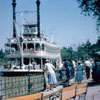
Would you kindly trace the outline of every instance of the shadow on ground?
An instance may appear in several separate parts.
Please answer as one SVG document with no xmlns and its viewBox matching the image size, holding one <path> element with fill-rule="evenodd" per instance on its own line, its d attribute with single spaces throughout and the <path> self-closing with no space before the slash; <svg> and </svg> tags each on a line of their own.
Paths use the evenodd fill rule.
<svg viewBox="0 0 100 100">
<path fill-rule="evenodd" d="M 98 82 L 92 81 L 88 83 L 88 87 L 99 86 L 100 86 L 100 81 Z"/>
</svg>

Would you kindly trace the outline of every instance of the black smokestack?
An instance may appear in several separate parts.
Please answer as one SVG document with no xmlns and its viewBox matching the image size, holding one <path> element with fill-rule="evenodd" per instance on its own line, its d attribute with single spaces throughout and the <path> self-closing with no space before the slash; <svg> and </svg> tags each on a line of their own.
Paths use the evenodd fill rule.
<svg viewBox="0 0 100 100">
<path fill-rule="evenodd" d="M 13 11 L 13 37 L 16 37 L 16 32 L 15 25 L 14 25 L 16 21 L 16 8 L 15 10 L 16 6 L 16 0 L 14 0 L 12 1 Z"/>
<path fill-rule="evenodd" d="M 40 39 L 40 0 L 38 0 L 36 1 L 37 7 L 37 23 L 38 33 L 37 35 Z"/>
</svg>

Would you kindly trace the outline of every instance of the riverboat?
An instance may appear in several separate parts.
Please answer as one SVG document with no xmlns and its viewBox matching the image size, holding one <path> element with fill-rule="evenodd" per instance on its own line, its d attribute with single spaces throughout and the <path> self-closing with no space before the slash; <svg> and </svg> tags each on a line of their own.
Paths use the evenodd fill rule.
<svg viewBox="0 0 100 100">
<path fill-rule="evenodd" d="M 61 60 L 60 49 L 58 45 L 54 42 L 53 41 L 49 41 L 47 40 L 47 36 L 42 32 L 41 34 L 40 29 L 40 13 L 39 8 L 40 2 L 41 1 L 37 0 L 37 23 L 29 22 L 28 21 L 23 23 L 22 27 L 23 29 L 23 33 L 21 33 L 18 37 L 16 26 L 16 8 L 15 10 L 16 4 L 16 0 L 13 0 L 13 4 L 12 2 L 13 8 L 13 36 L 14 37 L 6 39 L 8 40 L 5 44 L 5 61 L 4 70 L 7 71 L 23 71 L 28 70 L 30 69 L 31 71 L 38 70 L 43 70 L 43 66 L 44 66 L 46 60 L 48 60 L 57 68 L 55 69 L 59 69 L 59 68 L 61 64 Z"/>
<path fill-rule="evenodd" d="M 59 82 L 60 78 L 60 70 L 61 60 L 60 49 L 58 45 L 55 42 L 47 40 L 47 36 L 42 32 L 41 34 L 40 29 L 40 0 L 36 0 L 37 8 L 37 22 L 24 22 L 22 26 L 21 24 L 21 28 L 23 29 L 23 33 L 22 31 L 19 36 L 18 33 L 16 26 L 16 0 L 12 0 L 13 12 L 13 36 L 12 38 L 8 38 L 6 43 L 5 44 L 5 60 L 4 67 L 1 69 L 0 74 L 0 99 L 4 99 L 8 100 L 9 98 L 13 98 L 38 93 L 45 90 L 44 75 L 43 68 L 46 60 L 49 60 L 56 68 L 56 73 L 57 79 Z"/>
</svg>

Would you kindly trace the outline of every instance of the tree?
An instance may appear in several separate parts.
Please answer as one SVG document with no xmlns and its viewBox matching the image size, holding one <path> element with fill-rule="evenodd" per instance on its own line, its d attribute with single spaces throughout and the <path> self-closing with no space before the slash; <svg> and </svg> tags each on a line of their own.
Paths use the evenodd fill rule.
<svg viewBox="0 0 100 100">
<path fill-rule="evenodd" d="M 0 49 L 0 59 L 4 60 L 3 59 L 5 54 L 4 53 L 2 49 Z"/>
<path fill-rule="evenodd" d="M 68 50 L 66 47 L 63 47 L 61 50 L 61 54 L 62 60 L 67 59 L 69 59 L 69 55 Z"/>
<path fill-rule="evenodd" d="M 87 58 L 95 58 L 95 53 L 99 51 L 100 51 L 100 37 L 98 37 L 97 42 L 95 44 L 91 44 L 91 41 L 90 43 L 89 38 L 84 44 L 84 42 L 78 46 L 76 50 L 75 50 L 71 47 L 65 48 L 67 47 L 63 47 L 61 50 L 61 54 L 62 60 L 65 59 L 71 60 L 71 59 L 76 61 L 81 60 L 83 61 Z"/>
<path fill-rule="evenodd" d="M 95 52 L 100 51 L 100 38 L 99 36 L 96 44 L 95 43 L 96 49 L 95 47 L 96 50 L 97 51 Z"/>
<path fill-rule="evenodd" d="M 81 8 L 82 12 L 84 15 L 87 15 L 92 16 L 90 15 L 94 16 L 92 17 L 96 19 L 97 31 L 99 31 L 100 30 L 99 26 L 100 28 L 100 0 L 77 0 L 79 4 L 79 8 Z"/>
<path fill-rule="evenodd" d="M 84 49 L 84 51 L 88 53 L 89 54 L 91 48 L 91 44 L 89 40 L 90 39 L 88 39 L 85 44 Z"/>
</svg>

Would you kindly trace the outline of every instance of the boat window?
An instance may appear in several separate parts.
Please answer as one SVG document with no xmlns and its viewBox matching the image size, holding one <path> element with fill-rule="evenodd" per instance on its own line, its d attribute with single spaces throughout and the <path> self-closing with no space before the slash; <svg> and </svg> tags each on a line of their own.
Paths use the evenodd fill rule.
<svg viewBox="0 0 100 100">
<path fill-rule="evenodd" d="M 31 43 L 27 45 L 28 47 L 28 49 L 33 50 L 34 50 L 34 44 Z"/>
<path fill-rule="evenodd" d="M 15 58 L 10 58 L 12 59 L 5 59 L 4 63 L 4 67 L 7 68 L 7 67 L 10 68 L 12 68 L 10 67 L 16 65 L 16 61 Z"/>
<path fill-rule="evenodd" d="M 23 45 L 23 50 L 27 49 L 26 48 L 26 45 L 24 43 Z"/>
<path fill-rule="evenodd" d="M 18 49 L 17 44 L 12 44 L 11 47 L 11 51 L 17 51 Z"/>
<path fill-rule="evenodd" d="M 37 58 L 34 58 L 35 61 L 38 66 L 36 66 L 40 68 L 41 63 L 41 59 Z"/>
<path fill-rule="evenodd" d="M 43 65 L 45 65 L 46 61 L 46 59 L 44 58 L 41 60 L 43 61 Z"/>
<path fill-rule="evenodd" d="M 10 48 L 11 48 L 7 43 L 5 47 L 7 48 L 5 48 L 5 52 L 10 52 Z"/>
<path fill-rule="evenodd" d="M 42 44 L 42 51 L 44 51 L 44 44 Z"/>
<path fill-rule="evenodd" d="M 29 36 L 28 39 L 28 41 L 32 41 L 32 36 Z"/>
<path fill-rule="evenodd" d="M 24 64 L 27 65 L 29 64 L 29 58 L 24 58 Z"/>
<path fill-rule="evenodd" d="M 36 28 L 35 27 L 31 27 L 31 32 L 35 32 L 36 30 Z"/>
<path fill-rule="evenodd" d="M 36 45 L 36 50 L 40 50 L 40 44 L 38 42 Z"/>
<path fill-rule="evenodd" d="M 36 32 L 36 27 L 32 26 L 24 26 L 24 31 L 25 33 L 29 33 Z"/>
<path fill-rule="evenodd" d="M 29 27 L 27 26 L 24 27 L 24 32 L 27 33 L 29 32 Z"/>
</svg>

